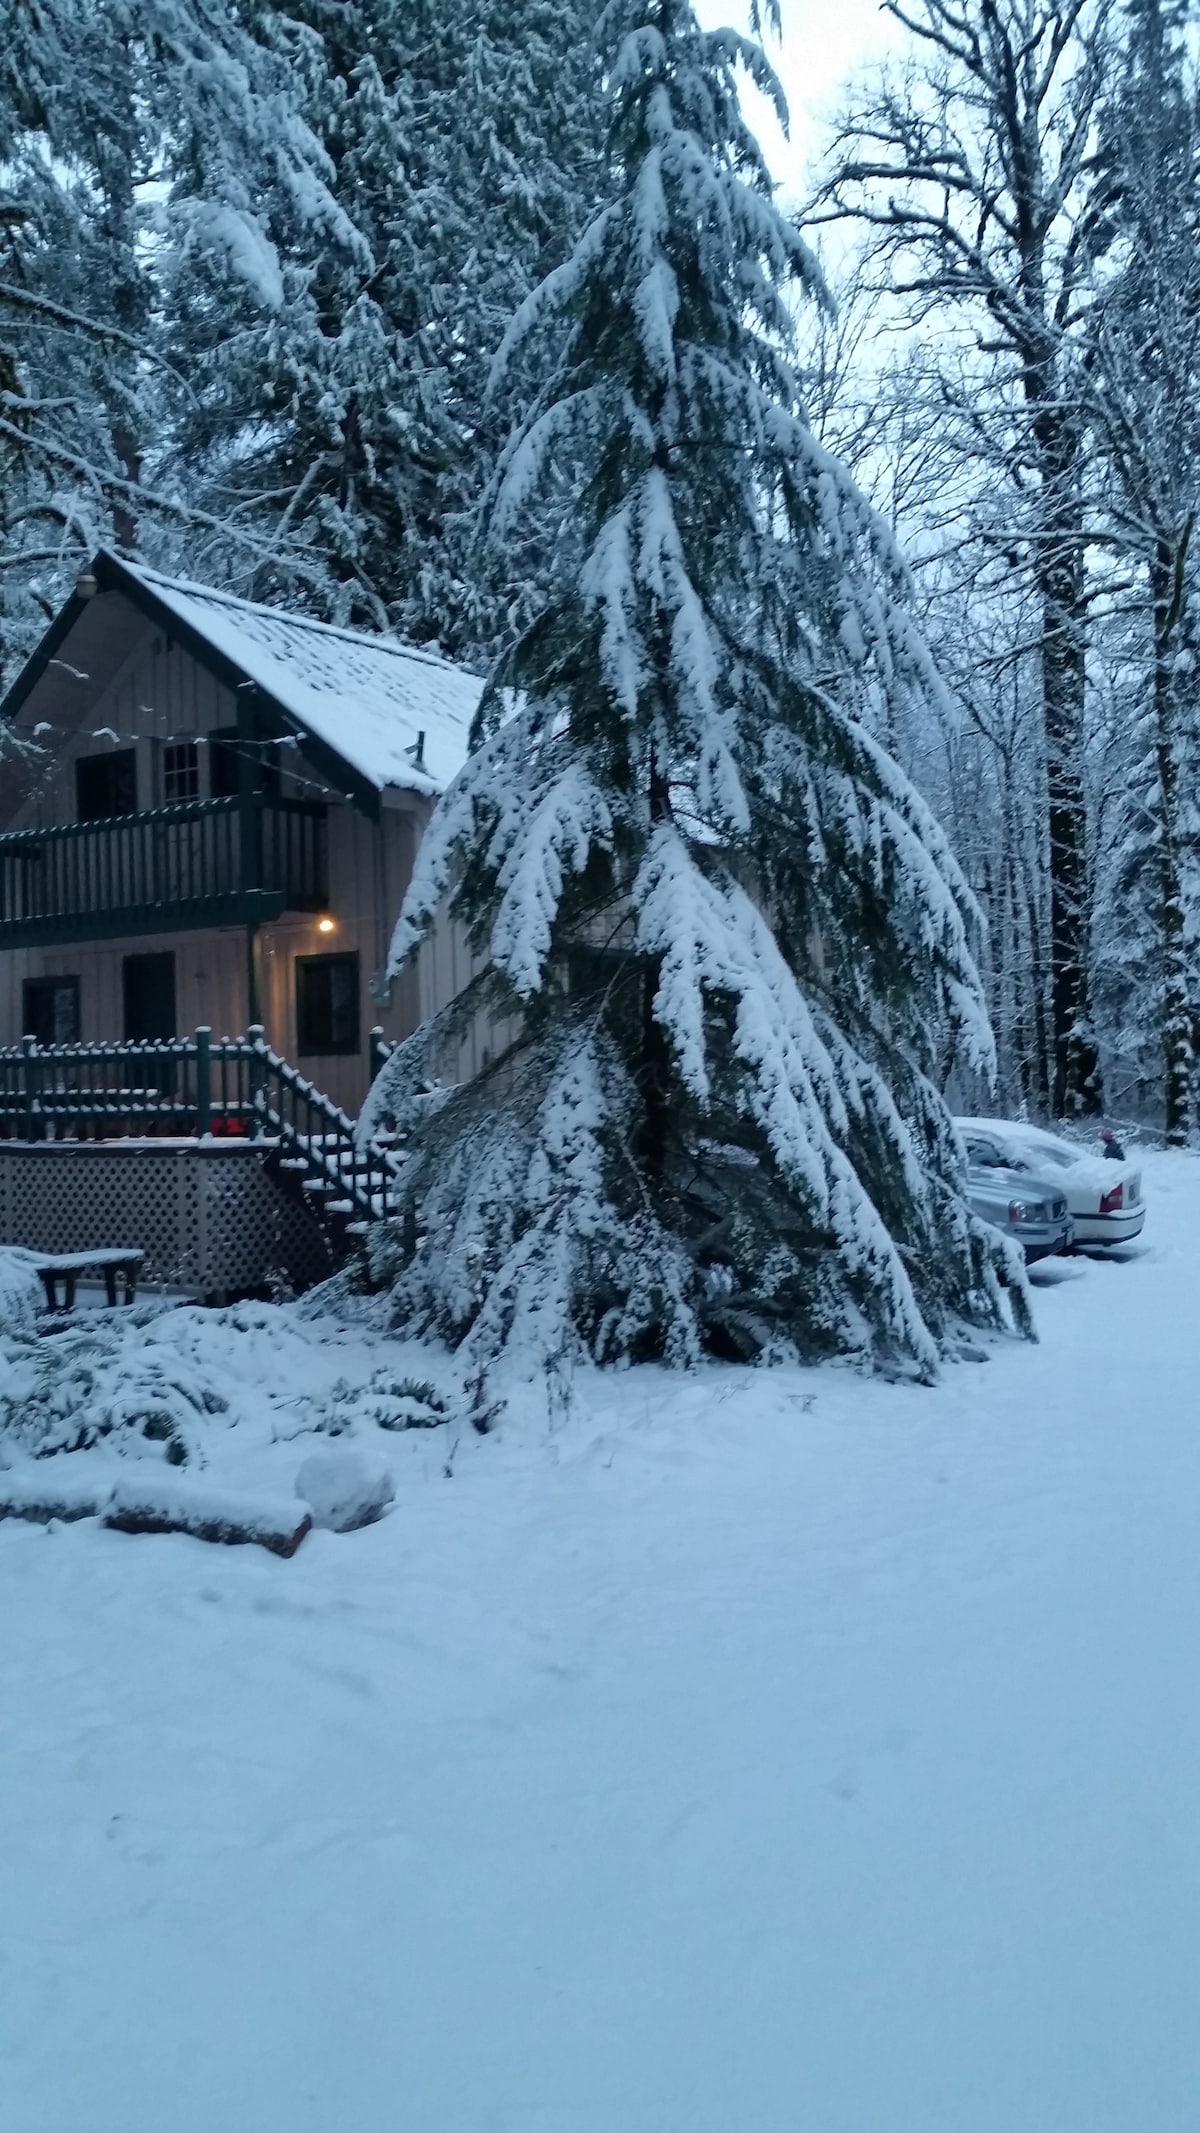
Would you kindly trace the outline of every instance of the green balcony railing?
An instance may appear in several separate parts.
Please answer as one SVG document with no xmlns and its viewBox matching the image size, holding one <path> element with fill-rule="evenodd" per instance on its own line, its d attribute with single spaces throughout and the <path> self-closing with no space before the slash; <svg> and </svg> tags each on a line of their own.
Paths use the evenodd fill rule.
<svg viewBox="0 0 1200 2133">
<path fill-rule="evenodd" d="M 15 947 L 269 919 L 287 910 L 319 910 L 328 900 L 326 810 L 321 803 L 256 796 L 250 805 L 236 797 L 190 802 L 93 822 L 63 824 L 0 834 L 0 947 Z"/>
</svg>

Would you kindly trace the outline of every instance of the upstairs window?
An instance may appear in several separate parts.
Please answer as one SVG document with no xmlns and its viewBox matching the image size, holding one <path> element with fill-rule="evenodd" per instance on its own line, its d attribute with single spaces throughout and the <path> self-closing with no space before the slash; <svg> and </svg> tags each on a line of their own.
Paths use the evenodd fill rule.
<svg viewBox="0 0 1200 2133">
<path fill-rule="evenodd" d="M 132 747 L 99 755 L 79 758 L 76 763 L 76 818 L 84 823 L 133 814 L 137 808 L 136 754 Z"/>
<path fill-rule="evenodd" d="M 198 799 L 200 791 L 199 776 L 199 750 L 195 740 L 166 745 L 163 750 L 163 799 L 165 804 L 175 804 Z"/>
<path fill-rule="evenodd" d="M 298 957 L 295 964 L 298 1051 L 303 1056 L 357 1053 L 360 1039 L 360 1012 L 359 959 L 356 953 Z"/>
</svg>

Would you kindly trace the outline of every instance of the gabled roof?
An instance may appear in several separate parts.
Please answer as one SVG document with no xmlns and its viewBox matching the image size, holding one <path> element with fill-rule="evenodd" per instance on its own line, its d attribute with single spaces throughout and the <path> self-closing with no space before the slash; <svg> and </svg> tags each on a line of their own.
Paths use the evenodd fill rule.
<svg viewBox="0 0 1200 2133">
<path fill-rule="evenodd" d="M 385 637 L 329 626 L 285 610 L 252 603 L 204 585 L 169 577 L 101 550 L 91 567 L 100 590 L 121 592 L 228 686 L 253 685 L 259 699 L 292 731 L 316 744 L 309 753 L 348 767 L 359 798 L 370 803 L 387 787 L 432 795 L 443 789 L 465 760 L 471 722 L 484 686 L 478 677 L 434 654 Z M 0 707 L 0 715 L 12 717 L 52 659 L 84 606 L 77 593 L 67 604 Z"/>
</svg>

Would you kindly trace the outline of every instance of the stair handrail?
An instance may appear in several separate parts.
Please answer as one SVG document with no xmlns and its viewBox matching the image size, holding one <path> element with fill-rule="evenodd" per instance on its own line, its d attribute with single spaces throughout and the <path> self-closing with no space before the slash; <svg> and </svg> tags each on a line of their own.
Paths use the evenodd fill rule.
<svg viewBox="0 0 1200 2133">
<path fill-rule="evenodd" d="M 315 1182 L 328 1187 L 350 1202 L 359 1219 L 377 1220 L 396 1212 L 395 1184 L 403 1157 L 369 1138 L 360 1141 L 353 1119 L 268 1044 L 260 1024 L 247 1033 L 256 1068 L 251 1074 L 255 1113 L 250 1133 L 267 1128 L 298 1157 L 304 1157 Z"/>
</svg>

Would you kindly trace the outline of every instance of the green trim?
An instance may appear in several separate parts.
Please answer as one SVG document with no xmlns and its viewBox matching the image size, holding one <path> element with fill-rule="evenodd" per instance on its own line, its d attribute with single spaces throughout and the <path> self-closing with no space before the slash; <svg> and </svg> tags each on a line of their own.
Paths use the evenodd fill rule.
<svg viewBox="0 0 1200 2133">
<path fill-rule="evenodd" d="M 204 929 L 267 924 L 278 920 L 286 909 L 322 909 L 317 901 L 305 906 L 286 901 L 283 892 L 258 891 L 246 894 L 231 894 L 182 903 L 137 906 L 118 910 L 0 923 L 0 952 L 20 948 L 180 933 Z"/>
<path fill-rule="evenodd" d="M 0 833 L 0 859 L 7 854 L 33 855 L 47 842 L 95 835 L 101 831 L 127 832 L 140 825 L 165 826 L 220 817 L 236 818 L 238 807 L 237 797 L 168 802 L 157 808 L 139 809 L 124 815 L 65 821 Z M 258 798 L 255 803 L 260 811 L 327 820 L 327 803 L 317 801 Z"/>
</svg>

